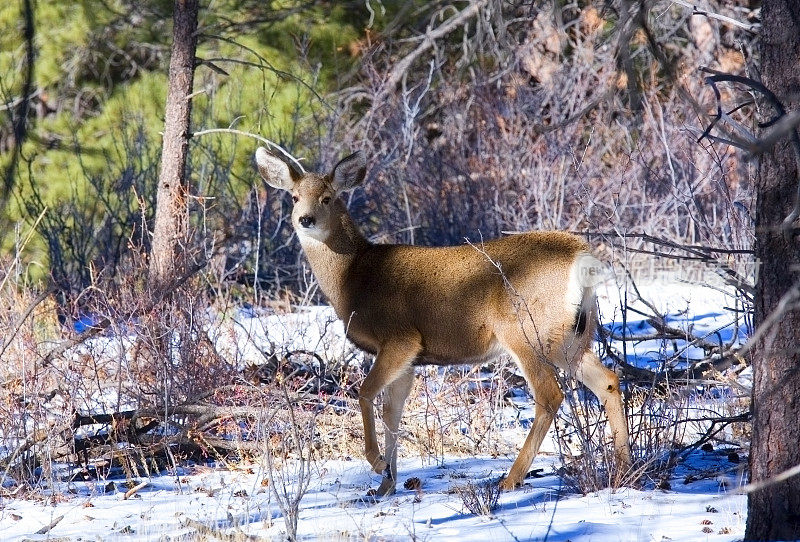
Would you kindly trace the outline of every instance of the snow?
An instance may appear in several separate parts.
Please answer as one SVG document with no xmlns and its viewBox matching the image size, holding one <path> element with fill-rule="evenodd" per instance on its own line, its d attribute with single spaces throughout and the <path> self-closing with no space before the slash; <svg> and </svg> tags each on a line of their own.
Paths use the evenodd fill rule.
<svg viewBox="0 0 800 542">
<path fill-rule="evenodd" d="M 482 457 L 470 459 L 452 458 L 441 465 L 425 464 L 418 459 L 403 459 L 398 467 L 404 478 L 414 476 L 423 481 L 420 491 L 400 489 L 396 495 L 376 503 L 364 496 L 368 485 L 376 486 L 379 480 L 359 461 L 329 461 L 316 465 L 312 486 L 302 500 L 298 534 L 300 539 L 410 539 L 475 541 L 498 540 L 615 540 L 624 541 L 677 540 L 736 540 L 743 532 L 746 504 L 745 496 L 731 494 L 717 480 L 687 484 L 676 481 L 674 490 L 607 490 L 587 495 L 571 494 L 554 473 L 530 481 L 523 489 L 501 494 L 498 508 L 490 518 L 475 516 L 466 511 L 459 496 L 449 491 L 455 485 L 492 479 L 510 467 L 511 458 L 497 459 Z M 5 502 L 0 517 L 0 531 L 6 541 L 47 539 L 46 535 L 32 534 L 60 516 L 65 516 L 50 532 L 50 538 L 121 540 L 162 540 L 165 534 L 174 538 L 194 531 L 187 524 L 187 518 L 214 529 L 278 539 L 286 530 L 270 490 L 262 485 L 264 474 L 256 464 L 251 471 L 198 468 L 177 477 L 164 475 L 150 480 L 151 485 L 125 501 L 122 487 L 105 494 L 104 484 L 74 484 L 75 495 L 54 505 L 20 500 Z M 533 466 L 552 473 L 556 458 L 539 456 Z M 708 458 L 696 457 L 693 461 L 708 462 Z"/>
<path fill-rule="evenodd" d="M 736 307 L 736 299 L 731 293 L 715 288 L 678 282 L 659 282 L 643 288 L 642 296 L 663 315 L 667 325 L 690 332 L 695 336 L 723 345 L 743 343 L 745 339 L 743 315 L 727 309 Z M 621 320 L 621 297 L 633 309 L 648 313 L 652 312 L 633 291 L 627 292 L 627 299 L 614 282 L 608 281 L 598 289 L 599 314 L 607 328 L 619 334 L 625 331 L 630 335 L 648 335 L 656 331 L 646 318 L 632 311 L 628 312 L 624 326 Z M 684 368 L 687 362 L 705 357 L 703 350 L 682 340 L 666 342 L 662 340 L 654 339 L 629 344 L 626 352 L 629 363 L 653 369 L 665 356 L 676 355 L 677 359 L 673 368 Z M 621 353 L 623 349 L 620 341 L 612 341 L 612 345 Z"/>
<path fill-rule="evenodd" d="M 671 491 L 622 489 L 614 493 L 608 490 L 586 495 L 570 494 L 554 474 L 534 479 L 522 489 L 501 494 L 499 507 L 489 519 L 467 513 L 459 496 L 448 492 L 453 485 L 493 478 L 510 466 L 510 459 L 479 458 L 447 460 L 443 465 L 424 464 L 418 459 L 401 460 L 399 471 L 424 480 L 420 491 L 400 489 L 396 495 L 376 503 L 364 497 L 368 482 L 377 485 L 378 480 L 367 472 L 361 461 L 327 461 L 316 466 L 313 485 L 302 500 L 298 537 L 304 539 L 409 539 L 477 541 L 494 540 L 614 540 L 627 541 L 672 540 L 734 540 L 742 536 L 746 506 L 745 496 L 733 495 L 718 480 L 682 485 Z M 50 532 L 50 538 L 121 540 L 159 540 L 191 533 L 187 518 L 217 530 L 278 538 L 286 531 L 272 495 L 261 483 L 265 474 L 254 464 L 254 472 L 201 468 L 176 476 L 161 476 L 150 480 L 151 485 L 129 500 L 122 500 L 123 489 L 104 490 L 105 483 L 73 485 L 74 496 L 54 505 L 22 500 L 5 502 L 0 517 L 0 529 L 4 540 L 44 540 L 48 536 L 32 534 L 61 516 L 65 516 Z M 555 466 L 553 457 L 540 457 L 533 466 L 552 472 Z M 696 457 L 695 461 L 709 463 L 708 458 Z"/>
<path fill-rule="evenodd" d="M 743 462 L 723 448 L 691 451 L 658 490 L 648 483 L 641 489 L 606 490 L 583 495 L 566 486 L 552 428 L 531 469 L 541 475 L 529 478 L 521 489 L 500 494 L 499 507 L 489 516 L 477 516 L 468 511 L 456 488 L 471 484 L 490 483 L 509 470 L 516 451 L 496 457 L 452 455 L 422 457 L 407 448 L 399 463 L 398 493 L 377 502 L 365 495 L 381 482 L 360 456 L 313 462 L 310 485 L 299 506 L 298 539 L 321 539 L 497 541 L 508 540 L 595 541 L 737 540 L 743 537 L 746 514 L 746 497 L 735 490 L 746 482 Z M 192 465 L 138 480 L 149 484 L 125 500 L 125 479 L 66 482 L 57 494 L 44 489 L 33 499 L 0 499 L 0 539 L 5 540 L 176 540 L 212 538 L 214 534 L 244 534 L 273 539 L 285 537 L 286 529 L 278 503 L 268 484 L 265 463 L 235 465 Z M 310 349 L 325 361 L 352 350 L 343 338 L 343 327 L 328 307 L 313 307 L 286 314 L 266 314 L 243 308 L 219 319 L 214 339 L 219 351 L 244 363 L 264 363 L 266 353 L 281 348 Z M 733 307 L 733 297 L 717 289 L 674 283 L 656 283 L 642 292 L 667 318 L 669 324 L 726 344 L 744 341 L 744 326 L 727 307 Z M 677 367 L 701 354 L 681 341 L 649 341 L 624 346 L 628 360 L 641 366 L 675 353 Z M 523 442 L 532 412 L 522 396 L 513 398 L 524 409 L 505 409 L 496 422 L 503 424 L 502 436 L 517 446 Z M 621 331 L 619 288 L 608 282 L 599 292 L 600 312 L 607 328 Z M 653 331 L 643 317 L 628 312 L 627 330 L 637 334 Z M 122 341 L 103 338 L 94 347 L 110 348 L 116 357 Z M 420 488 L 404 489 L 405 480 L 419 478 Z M 297 472 L 295 461 L 283 465 L 284 473 Z M 630 291 L 629 306 L 644 308 Z M 744 371 L 738 382 L 748 387 L 748 371 Z M 622 343 L 612 340 L 611 347 L 623 353 Z M 701 410 L 709 406 L 700 400 L 692 407 Z M 353 424 L 361 424 L 357 412 L 351 414 Z M 49 531 L 35 534 L 62 517 Z M 100 403 L 114 402 L 114 397 L 102 397 Z M 702 427 L 683 438 L 691 440 Z"/>
</svg>

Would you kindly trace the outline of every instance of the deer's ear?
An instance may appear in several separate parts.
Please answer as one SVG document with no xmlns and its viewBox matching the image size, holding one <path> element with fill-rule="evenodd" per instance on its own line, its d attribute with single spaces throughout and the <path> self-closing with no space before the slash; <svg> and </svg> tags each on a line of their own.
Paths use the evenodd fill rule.
<svg viewBox="0 0 800 542">
<path fill-rule="evenodd" d="M 356 151 L 356 152 L 344 158 L 334 166 L 331 176 L 332 180 L 332 185 L 337 192 L 341 192 L 353 189 L 359 185 L 364 181 L 366 173 L 366 165 L 364 156 L 362 151 Z"/>
<path fill-rule="evenodd" d="M 289 191 L 293 188 L 297 175 L 288 164 L 268 151 L 264 147 L 260 147 L 256 150 L 255 157 L 256 165 L 261 176 L 267 184 L 275 188 Z"/>
</svg>

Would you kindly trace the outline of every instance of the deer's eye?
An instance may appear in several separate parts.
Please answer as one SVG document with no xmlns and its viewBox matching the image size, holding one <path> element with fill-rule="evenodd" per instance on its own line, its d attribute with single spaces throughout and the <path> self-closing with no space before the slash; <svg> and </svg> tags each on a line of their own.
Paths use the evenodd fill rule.
<svg viewBox="0 0 800 542">
<path fill-rule="evenodd" d="M 330 202 L 332 197 L 326 196 L 321 200 L 321 203 L 324 205 L 328 205 Z"/>
<path fill-rule="evenodd" d="M 297 195 L 293 195 L 292 197 L 292 201 L 295 203 L 297 203 L 299 201 L 299 197 Z"/>
</svg>

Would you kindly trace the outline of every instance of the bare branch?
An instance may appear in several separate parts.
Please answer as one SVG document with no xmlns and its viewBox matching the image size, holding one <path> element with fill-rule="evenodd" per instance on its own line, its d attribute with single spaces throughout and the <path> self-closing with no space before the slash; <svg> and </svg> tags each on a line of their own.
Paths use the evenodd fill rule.
<svg viewBox="0 0 800 542">
<path fill-rule="evenodd" d="M 575 232 L 581 235 L 591 236 L 595 235 L 628 238 L 639 238 L 646 242 L 671 249 L 685 252 L 685 254 L 670 253 L 657 250 L 649 250 L 627 247 L 627 251 L 680 260 L 687 260 L 703 262 L 714 267 L 717 272 L 726 283 L 743 293 L 748 300 L 752 300 L 755 291 L 753 286 L 743 277 L 728 265 L 725 261 L 721 261 L 716 255 L 721 254 L 733 255 L 738 254 L 752 254 L 753 250 L 739 249 L 727 249 L 696 245 L 683 244 L 667 239 L 662 239 L 646 233 L 633 233 L 623 234 L 613 232 Z"/>
<path fill-rule="evenodd" d="M 16 336 L 19 330 L 35 308 L 51 294 L 56 290 L 52 287 L 41 293 L 30 305 L 14 325 L 12 326 L 13 328 L 9 333 L 0 351 L 0 359 L 1 359 L 6 350 Z"/>
<path fill-rule="evenodd" d="M 201 539 L 213 539 L 225 542 L 245 542 L 252 541 L 257 542 L 262 540 L 261 538 L 253 535 L 247 535 L 240 531 L 229 533 L 225 532 L 221 529 L 209 526 L 199 521 L 184 516 L 181 521 L 183 526 L 194 529 Z"/>
<path fill-rule="evenodd" d="M 761 27 L 760 23 L 745 23 L 724 15 L 708 11 L 707 9 L 701 8 L 695 4 L 682 0 L 672 0 L 673 3 L 692 9 L 692 14 L 718 20 L 723 22 L 746 30 L 754 34 L 758 33 Z"/>
<path fill-rule="evenodd" d="M 422 38 L 422 43 L 416 47 L 413 51 L 397 62 L 390 71 L 386 78 L 383 89 L 375 99 L 374 101 L 379 102 L 390 92 L 396 87 L 415 60 L 425 52 L 433 47 L 436 40 L 448 34 L 465 23 L 478 14 L 481 8 L 488 4 L 488 0 L 478 0 L 463 10 L 435 29 L 427 32 Z"/>
<path fill-rule="evenodd" d="M 124 497 L 123 495 L 123 500 L 127 500 L 136 495 L 139 491 L 143 489 L 149 485 L 149 481 L 144 481 L 139 484 L 125 492 Z"/>
<path fill-rule="evenodd" d="M 776 112 L 776 116 L 766 123 L 761 125 L 762 128 L 773 128 L 760 138 L 754 140 L 745 148 L 751 156 L 758 156 L 767 152 L 774 147 L 777 142 L 787 136 L 790 137 L 795 157 L 797 176 L 795 202 L 794 207 L 783 221 L 781 226 L 787 234 L 793 228 L 795 223 L 800 216 L 800 137 L 796 129 L 800 122 L 800 111 L 787 113 L 783 104 L 773 92 L 760 82 L 750 78 L 724 73 L 705 67 L 701 67 L 701 71 L 713 74 L 704 80 L 713 88 L 717 101 L 717 117 L 705 131 L 699 141 L 708 136 L 711 130 L 718 121 L 724 118 L 721 105 L 721 96 L 716 86 L 716 82 L 729 82 L 741 84 L 761 94 Z M 732 119 L 725 119 L 730 123 Z"/>
<path fill-rule="evenodd" d="M 749 150 L 754 155 L 762 154 L 768 151 L 781 139 L 787 136 L 792 136 L 800 122 L 800 110 L 791 112 L 780 117 L 760 139 L 755 140 Z"/>
<path fill-rule="evenodd" d="M 748 484 L 737 489 L 732 493 L 739 494 L 750 494 L 780 483 L 800 474 L 800 464 L 799 464 L 779 474 L 769 478 Z"/>
<path fill-rule="evenodd" d="M 54 519 L 51 523 L 35 532 L 36 534 L 43 535 L 48 533 L 55 527 L 64 519 L 65 515 L 60 515 Z"/>
<path fill-rule="evenodd" d="M 278 151 L 291 161 L 303 174 L 306 171 L 298 159 L 281 146 L 273 141 L 253 133 L 243 131 L 230 128 L 215 128 L 193 132 L 190 137 L 195 137 L 215 133 L 227 133 L 249 137 L 253 138 Z"/>
<path fill-rule="evenodd" d="M 227 62 L 255 68 L 262 70 L 269 70 L 282 79 L 289 79 L 297 82 L 311 92 L 317 100 L 327 108 L 333 110 L 332 106 L 309 84 L 302 79 L 288 72 L 279 69 L 264 61 L 257 63 L 244 60 L 222 57 L 218 57 L 203 59 L 197 57 L 197 65 L 205 65 L 214 71 L 223 75 L 228 76 L 227 72 L 215 64 L 215 62 Z M 224 40 L 228 42 L 233 40 Z"/>
<path fill-rule="evenodd" d="M 206 259 L 196 263 L 181 276 L 177 278 L 169 284 L 161 288 L 144 307 L 132 311 L 122 320 L 126 321 L 146 315 L 155 309 L 167 296 L 185 283 L 199 271 L 205 267 L 208 262 Z M 42 366 L 47 366 L 57 357 L 61 355 L 69 349 L 94 337 L 111 326 L 112 322 L 109 318 L 104 318 L 95 324 L 85 332 L 76 338 L 63 341 L 45 355 L 42 361 Z"/>
<path fill-rule="evenodd" d="M 787 312 L 794 309 L 797 304 L 800 303 L 800 284 L 794 284 L 783 296 L 778 303 L 774 311 L 761 323 L 745 345 L 740 349 L 740 355 L 744 355 L 750 351 L 764 336 L 772 330 Z"/>
</svg>

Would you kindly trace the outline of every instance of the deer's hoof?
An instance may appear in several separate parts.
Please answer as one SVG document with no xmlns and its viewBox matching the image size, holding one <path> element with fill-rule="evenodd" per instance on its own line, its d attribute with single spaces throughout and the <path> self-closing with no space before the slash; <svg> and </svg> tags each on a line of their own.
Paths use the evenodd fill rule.
<svg viewBox="0 0 800 542">
<path fill-rule="evenodd" d="M 392 495 L 396 492 L 396 487 L 395 480 L 390 477 L 384 476 L 382 479 L 381 483 L 375 494 L 376 498 L 380 498 Z"/>
<path fill-rule="evenodd" d="M 499 482 L 499 486 L 502 491 L 508 491 L 513 490 L 521 486 L 522 484 L 507 477 L 503 477 Z"/>
<path fill-rule="evenodd" d="M 378 474 L 385 474 L 388 468 L 388 464 L 380 454 L 377 458 L 370 462 L 374 472 Z"/>
</svg>

